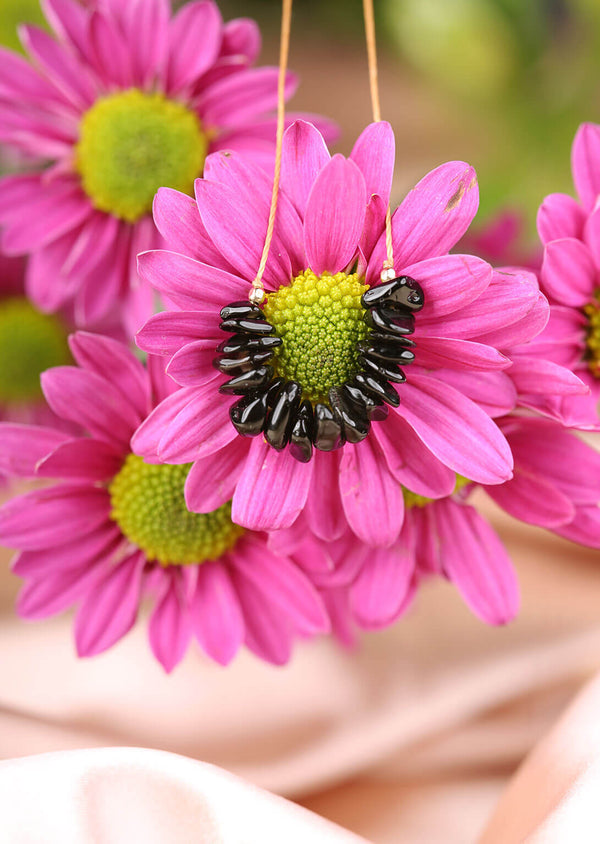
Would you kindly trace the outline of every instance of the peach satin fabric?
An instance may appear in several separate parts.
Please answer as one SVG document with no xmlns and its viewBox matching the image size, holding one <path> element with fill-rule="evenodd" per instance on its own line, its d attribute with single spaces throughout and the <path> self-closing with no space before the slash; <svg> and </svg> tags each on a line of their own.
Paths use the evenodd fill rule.
<svg viewBox="0 0 600 844">
<path fill-rule="evenodd" d="M 357 651 L 348 654 L 329 641 L 301 644 L 291 664 L 282 670 L 268 667 L 246 653 L 224 671 L 192 652 L 170 678 L 164 675 L 149 653 L 142 624 L 110 653 L 86 662 L 75 659 L 68 617 L 30 625 L 16 620 L 13 605 L 17 585 L 4 564 L 0 584 L 0 754 L 0 840 L 11 842 L 195 841 L 248 843 L 273 841 L 350 842 L 358 839 L 316 816 L 323 816 L 377 844 L 438 844 L 593 841 L 600 770 L 600 684 L 595 684 L 548 738 L 540 743 L 582 685 L 600 666 L 600 555 L 514 522 L 486 504 L 517 564 L 524 602 L 520 618 L 505 629 L 489 629 L 470 616 L 448 583 L 428 583 L 407 618 L 388 631 L 364 636 Z M 256 789 L 256 785 L 304 804 L 313 814 Z M 534 752 L 517 777 L 513 773 L 533 747 Z"/>
</svg>

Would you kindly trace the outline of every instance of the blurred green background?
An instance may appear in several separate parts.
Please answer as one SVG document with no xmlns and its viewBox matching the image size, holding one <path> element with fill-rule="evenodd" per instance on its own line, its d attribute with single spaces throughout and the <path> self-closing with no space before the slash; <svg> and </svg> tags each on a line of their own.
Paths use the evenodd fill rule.
<svg viewBox="0 0 600 844">
<path fill-rule="evenodd" d="M 558 190 L 571 191 L 570 144 L 580 121 L 600 121 L 600 0 L 375 0 L 378 29 L 382 110 L 397 131 L 397 197 L 430 168 L 450 158 L 466 159 L 478 169 L 481 193 L 480 221 L 506 204 L 523 210 L 532 232 L 538 205 L 545 194 Z M 360 130 L 371 118 L 363 33 L 361 0 L 295 0 L 290 65 L 302 76 L 302 85 L 291 106 L 296 110 L 320 111 L 336 119 L 343 129 L 339 149 L 347 153 Z M 225 17 L 252 16 L 261 24 L 264 39 L 263 62 L 277 61 L 280 3 L 275 0 L 224 0 L 219 4 Z M 14 32 L 16 20 L 41 20 L 35 0 L 0 0 L 0 40 L 17 48 Z"/>
</svg>

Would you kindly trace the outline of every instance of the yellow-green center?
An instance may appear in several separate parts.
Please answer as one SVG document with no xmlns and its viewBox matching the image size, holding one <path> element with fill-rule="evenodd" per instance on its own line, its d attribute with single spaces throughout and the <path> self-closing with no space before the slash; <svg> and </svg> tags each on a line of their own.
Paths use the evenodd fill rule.
<svg viewBox="0 0 600 844">
<path fill-rule="evenodd" d="M 415 507 L 423 508 L 437 499 L 434 499 L 419 495 L 404 487 L 402 488 L 405 507 L 409 509 Z M 452 494 L 454 494 L 473 482 L 469 479 L 457 474 L 455 486 Z"/>
<path fill-rule="evenodd" d="M 325 273 L 320 276 L 308 269 L 293 279 L 290 285 L 280 287 L 277 291 L 268 294 L 264 309 L 266 317 L 283 341 L 281 346 L 276 349 L 273 361 L 277 375 L 301 383 L 303 397 L 313 402 L 327 402 L 330 388 L 341 384 L 359 371 L 357 343 L 366 338 L 369 329 L 363 320 L 364 309 L 361 303 L 361 297 L 368 287 L 357 274 L 338 273 L 334 275 Z"/>
<path fill-rule="evenodd" d="M 67 341 L 67 334 L 63 325 L 55 316 L 38 312 L 24 297 L 12 297 L 0 301 L 0 402 L 26 402 L 41 399 L 40 374 L 49 368 L 71 362 Z"/>
<path fill-rule="evenodd" d="M 148 93 L 132 88 L 98 100 L 83 116 L 80 126 L 80 138 L 76 148 L 76 166 L 81 178 L 83 188 L 96 208 L 132 223 L 152 210 L 153 197 L 160 186 L 164 186 L 192 194 L 194 178 L 201 175 L 209 143 L 197 115 L 181 104 L 156 93 Z"/>
<path fill-rule="evenodd" d="M 589 369 L 595 378 L 600 379 L 600 288 L 596 290 L 593 300 L 583 308 L 585 314 L 588 320 L 586 343 L 586 356 Z"/>
<path fill-rule="evenodd" d="M 226 503 L 216 510 L 206 514 L 191 513 L 185 505 L 184 485 L 191 465 L 148 464 L 139 456 L 130 454 L 109 486 L 111 505 L 111 517 L 118 525 L 125 537 L 142 550 L 150 561 L 157 561 L 164 566 L 195 564 L 217 559 L 236 544 L 244 529 L 231 521 L 231 502 Z"/>
</svg>

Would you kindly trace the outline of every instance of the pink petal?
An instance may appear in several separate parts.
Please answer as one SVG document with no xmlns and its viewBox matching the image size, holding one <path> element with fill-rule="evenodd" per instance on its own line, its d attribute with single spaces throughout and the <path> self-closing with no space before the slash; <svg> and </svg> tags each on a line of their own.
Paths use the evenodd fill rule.
<svg viewBox="0 0 600 844">
<path fill-rule="evenodd" d="M 164 399 L 143 422 L 135 432 L 131 440 L 131 448 L 133 452 L 152 462 L 156 462 L 157 458 L 158 445 L 166 430 L 182 409 L 188 405 L 196 393 L 195 388 L 181 388 Z"/>
<path fill-rule="evenodd" d="M 158 455 L 161 461 L 175 463 L 188 463 L 212 453 L 222 448 L 239 436 L 230 421 L 228 413 L 231 401 L 218 392 L 218 386 L 213 382 L 194 388 L 194 394 L 190 401 L 183 407 L 164 432 L 158 447 Z"/>
<path fill-rule="evenodd" d="M 179 578 L 173 575 L 168 588 L 156 606 L 151 616 L 148 629 L 150 646 L 155 657 L 161 664 L 168 674 L 172 671 L 185 655 L 192 635 L 192 630 L 188 612 L 185 605 Z"/>
<path fill-rule="evenodd" d="M 205 562 L 199 569 L 196 589 L 190 600 L 190 618 L 194 634 L 204 651 L 213 659 L 221 665 L 228 665 L 237 653 L 244 639 L 245 625 L 241 607 L 233 584 L 224 561 L 230 561 L 228 557 L 218 562 Z"/>
<path fill-rule="evenodd" d="M 501 370 L 511 366 L 511 361 L 496 349 L 490 346 L 465 340 L 429 337 L 419 339 L 418 354 L 419 365 L 425 368 L 434 369 L 440 368 L 484 370 Z"/>
<path fill-rule="evenodd" d="M 69 337 L 69 346 L 76 362 L 83 368 L 104 378 L 120 390 L 124 399 L 130 403 L 141 416 L 145 416 L 150 408 L 149 380 L 144 366 L 124 344 L 106 336 L 80 331 Z"/>
<path fill-rule="evenodd" d="M 389 203 L 394 168 L 395 154 L 395 142 L 394 135 L 391 125 L 384 120 L 376 123 L 372 123 L 364 129 L 354 145 L 350 157 L 358 166 L 364 176 L 368 198 L 375 193 L 380 196 L 385 206 Z"/>
<path fill-rule="evenodd" d="M 595 204 L 600 191 L 600 177 L 599 173 L 600 151 L 600 126 L 590 123 L 584 123 L 579 127 L 574 140 L 571 154 L 573 177 L 577 191 L 586 210 L 590 211 Z"/>
<path fill-rule="evenodd" d="M 196 82 L 198 78 L 212 66 L 219 54 L 221 43 L 223 22 L 218 8 L 215 3 L 210 2 L 191 2 L 180 9 L 171 22 L 169 35 L 170 43 L 170 52 L 167 79 L 167 89 L 171 94 Z"/>
<path fill-rule="evenodd" d="M 526 356 L 513 357 L 513 364 L 507 373 L 520 394 L 541 394 L 549 393 L 557 395 L 576 395 L 588 393 L 588 388 L 575 374 L 565 367 L 559 365 L 547 360 Z"/>
<path fill-rule="evenodd" d="M 336 154 L 321 170 L 314 183 L 307 201 L 304 229 L 304 241 L 308 266 L 318 275 L 327 272 L 334 274 L 344 269 L 356 254 L 359 238 L 364 224 L 367 198 L 364 177 L 356 164 Z"/>
<path fill-rule="evenodd" d="M 392 217 L 394 261 L 396 267 L 401 267 L 433 257 L 446 254 L 464 235 L 477 211 L 479 199 L 475 170 L 464 162 L 454 161 L 442 165 L 426 175 L 406 197 Z M 379 273 L 386 254 L 385 243 L 385 233 L 383 233 L 370 261 L 370 272 Z"/>
<path fill-rule="evenodd" d="M 39 578 L 35 578 L 26 583 L 19 595 L 16 608 L 19 616 L 31 620 L 42 619 L 63 611 L 94 589 L 95 585 L 102 577 L 105 566 L 104 560 L 100 560 L 91 565 L 47 574 Z"/>
<path fill-rule="evenodd" d="M 288 620 L 279 607 L 275 607 L 266 602 L 264 594 L 243 576 L 234 570 L 231 575 L 244 618 L 245 624 L 245 642 L 248 648 L 262 659 L 276 665 L 283 665 L 289 661 L 291 654 L 291 632 Z"/>
<path fill-rule="evenodd" d="M 28 261 L 25 280 L 26 284 L 26 294 L 37 307 L 44 312 L 55 312 L 64 305 L 74 294 L 83 279 L 64 276 L 62 270 L 79 237 L 76 231 L 70 231 L 33 253 Z"/>
<path fill-rule="evenodd" d="M 153 206 L 153 213 L 156 226 L 171 250 L 205 262 L 212 266 L 227 270 L 231 269 L 230 265 L 214 245 L 202 223 L 195 199 L 171 188 L 161 187 L 155 196 Z"/>
<path fill-rule="evenodd" d="M 205 313 L 197 311 L 164 311 L 153 316 L 136 334 L 136 342 L 139 348 L 154 355 L 172 356 L 188 344 L 200 341 L 210 341 L 215 349 L 224 336 L 218 333 L 219 318 L 218 313 Z"/>
<path fill-rule="evenodd" d="M 219 371 L 213 367 L 212 362 L 216 356 L 216 343 L 212 340 L 201 339 L 185 345 L 175 353 L 166 369 L 167 374 L 181 386 L 201 386 L 210 382 L 219 376 Z"/>
<path fill-rule="evenodd" d="M 558 304 L 574 307 L 581 307 L 592 300 L 596 284 L 596 270 L 588 248 L 581 242 L 572 238 L 566 238 L 548 243 L 545 248 L 541 274 L 542 288 L 547 295 Z"/>
<path fill-rule="evenodd" d="M 141 417 L 125 400 L 120 391 L 108 381 L 95 373 L 68 366 L 61 366 L 45 371 L 41 377 L 42 389 L 50 407 L 60 417 L 80 425 L 95 437 L 122 448 L 127 446 L 132 434 L 140 423 Z"/>
<path fill-rule="evenodd" d="M 439 370 L 436 374 L 439 379 L 457 390 L 474 402 L 487 414 L 493 418 L 509 413 L 515 408 L 517 401 L 517 392 L 509 374 L 511 370 L 504 372 L 477 372 L 470 370 Z"/>
<path fill-rule="evenodd" d="M 194 462 L 188 474 L 185 485 L 185 492 L 186 504 L 189 510 L 200 513 L 209 513 L 217 509 L 232 498 L 238 480 L 243 469 L 245 459 L 249 446 L 241 437 L 237 437 L 228 445 L 213 454 Z"/>
<path fill-rule="evenodd" d="M 597 504 L 592 506 L 580 507 L 576 508 L 576 517 L 571 523 L 554 529 L 554 532 L 565 538 L 582 545 L 594 548 L 600 548 L 600 509 Z"/>
<path fill-rule="evenodd" d="M 557 239 L 572 238 L 581 239 L 585 217 L 583 209 L 572 197 L 561 193 L 554 193 L 545 197 L 539 209 L 537 216 L 537 226 L 540 237 L 544 244 Z"/>
<path fill-rule="evenodd" d="M 75 638 L 78 656 L 93 656 L 106 650 L 123 637 L 131 628 L 135 622 L 140 601 L 142 577 L 145 560 L 143 553 L 137 552 L 108 572 L 104 578 L 98 582 L 82 602 L 75 619 Z"/>
<path fill-rule="evenodd" d="M 541 292 L 537 294 L 537 300 L 533 307 L 523 316 L 508 325 L 487 331 L 476 337 L 477 341 L 506 349 L 526 343 L 537 337 L 543 330 L 548 322 L 550 315 L 550 307 L 545 296 Z M 517 303 L 513 302 L 513 306 Z"/>
<path fill-rule="evenodd" d="M 41 458 L 37 465 L 36 475 L 40 477 L 61 478 L 72 480 L 92 481 L 109 481 L 120 469 L 124 458 L 123 454 L 107 443 L 89 438 L 83 438 L 62 443 L 56 447 L 48 454 Z"/>
<path fill-rule="evenodd" d="M 600 208 L 596 208 L 588 217 L 584 227 L 583 238 L 589 249 L 596 267 L 600 266 Z"/>
<path fill-rule="evenodd" d="M 418 437 L 435 456 L 456 472 L 476 482 L 496 484 L 511 478 L 513 462 L 509 446 L 494 422 L 475 404 L 455 389 L 431 377 L 411 373 L 411 377 L 402 388 L 403 404 L 398 411 L 414 429 Z"/>
<path fill-rule="evenodd" d="M 125 11 L 128 15 L 128 42 L 131 55 L 132 75 L 134 82 L 143 86 L 152 84 L 156 77 L 161 75 L 169 50 L 169 21 L 171 13 L 171 6 L 168 0 L 131 0 L 126 5 Z"/>
<path fill-rule="evenodd" d="M 319 131 L 309 122 L 298 120 L 289 127 L 284 134 L 283 143 L 280 186 L 282 190 L 291 200 L 301 217 L 304 217 L 308 198 L 311 188 L 319 173 L 330 160 L 330 156 L 323 138 Z"/>
<path fill-rule="evenodd" d="M 480 300 L 492 281 L 492 267 L 484 261 L 473 256 L 457 254 L 432 258 L 404 268 L 400 273 L 416 279 L 423 288 L 425 296 L 425 305 L 418 317 L 419 323 L 434 321 L 460 310 L 464 312 L 465 307 Z"/>
<path fill-rule="evenodd" d="M 93 103 L 97 93 L 96 87 L 88 70 L 77 58 L 74 54 L 52 38 L 48 33 L 37 27 L 24 24 L 19 29 L 19 33 L 23 46 L 48 77 L 69 101 L 79 108 L 85 109 Z"/>
<path fill-rule="evenodd" d="M 293 622 L 298 631 L 310 635 L 329 631 L 329 623 L 320 597 L 305 575 L 292 563 L 284 557 L 277 556 L 270 551 L 264 542 L 252 537 L 246 537 L 242 548 L 241 544 L 230 554 L 236 570 L 262 593 L 267 604 L 279 607 Z"/>
<path fill-rule="evenodd" d="M 85 58 L 89 57 L 89 47 L 87 25 L 89 16 L 81 5 L 73 0 L 39 0 L 46 20 L 63 41 L 71 42 Z"/>
<path fill-rule="evenodd" d="M 410 425 L 397 413 L 392 412 L 384 423 L 373 426 L 373 432 L 380 446 L 390 472 L 396 480 L 409 490 L 425 497 L 437 498 L 448 495 L 454 490 L 456 479 L 455 473 L 434 456 L 429 450 L 423 449 L 417 435 Z"/>
<path fill-rule="evenodd" d="M 255 531 L 272 530 L 288 527 L 294 522 L 305 505 L 310 485 L 314 460 L 303 465 L 290 456 L 288 452 L 279 453 L 269 446 L 261 436 L 252 441 L 243 471 L 233 497 L 232 520 L 236 523 Z"/>
<path fill-rule="evenodd" d="M 110 21 L 106 15 L 98 11 L 93 11 L 89 23 L 89 34 L 91 47 L 94 53 L 96 69 L 104 80 L 108 81 L 120 88 L 129 88 L 133 82 L 132 56 L 126 38 L 114 21 Z"/>
<path fill-rule="evenodd" d="M 8 501 L 0 511 L 0 539 L 5 546 L 27 550 L 36 550 L 63 544 L 86 534 L 98 527 L 109 519 L 110 502 L 107 490 L 90 486 L 70 484 L 62 484 L 31 492 Z"/>
<path fill-rule="evenodd" d="M 516 467 L 514 477 L 506 483 L 488 488 L 488 493 L 493 500 L 509 514 L 522 521 L 550 529 L 568 523 L 574 518 L 575 508 L 570 499 L 545 478 Z"/>
<path fill-rule="evenodd" d="M 342 503 L 349 525 L 361 540 L 372 546 L 388 546 L 397 540 L 402 526 L 404 511 L 403 495 L 400 485 L 390 472 L 383 454 L 374 438 L 369 438 L 357 446 L 346 445 L 341 459 L 339 483 Z"/>
<path fill-rule="evenodd" d="M 10 102 L 14 101 L 30 104 L 47 106 L 59 102 L 62 106 L 66 105 L 64 98 L 57 88 L 32 67 L 30 63 L 22 57 L 3 47 L 0 47 L 0 97 Z"/>
<path fill-rule="evenodd" d="M 305 513 L 312 531 L 323 540 L 329 541 L 339 538 L 347 529 L 347 521 L 342 505 L 339 490 L 339 456 L 335 454 L 319 453 L 314 456 L 313 462 L 314 466 L 310 492 L 307 498 Z M 326 501 L 322 494 L 327 490 Z"/>
<path fill-rule="evenodd" d="M 387 626 L 398 617 L 404 607 L 415 568 L 415 532 L 405 527 L 398 542 L 390 548 L 375 548 L 350 589 L 350 602 L 353 613 L 360 626 L 367 629 L 376 629 Z"/>
<path fill-rule="evenodd" d="M 98 528 L 64 544 L 38 550 L 21 552 L 11 566 L 12 572 L 21 577 L 44 578 L 53 573 L 77 569 L 83 571 L 88 569 L 97 561 L 108 562 L 124 540 L 116 523 L 108 521 Z"/>
<path fill-rule="evenodd" d="M 277 102 L 277 83 L 278 69 L 274 67 L 248 68 L 212 84 L 203 94 L 198 103 L 201 119 L 206 126 L 223 128 L 235 126 L 250 118 L 275 109 Z M 297 86 L 297 80 L 294 74 L 288 72 L 286 79 L 285 90 L 286 99 L 291 97 Z"/>
<path fill-rule="evenodd" d="M 36 473 L 36 466 L 40 460 L 50 453 L 62 443 L 69 439 L 68 435 L 55 429 L 31 425 L 22 424 L 0 423 L 0 473 L 11 476 L 22 477 L 34 477 Z"/>
<path fill-rule="evenodd" d="M 238 18 L 228 22 L 223 29 L 223 39 L 221 49 L 221 56 L 244 56 L 251 65 L 257 59 L 261 48 L 261 37 L 260 30 L 255 21 L 247 18 Z"/>
<path fill-rule="evenodd" d="M 508 623 L 516 614 L 519 606 L 518 585 L 512 563 L 494 530 L 473 508 L 448 500 L 435 504 L 442 559 L 445 572 L 459 590 L 464 600 L 475 614 L 485 622 L 496 625 Z"/>
</svg>

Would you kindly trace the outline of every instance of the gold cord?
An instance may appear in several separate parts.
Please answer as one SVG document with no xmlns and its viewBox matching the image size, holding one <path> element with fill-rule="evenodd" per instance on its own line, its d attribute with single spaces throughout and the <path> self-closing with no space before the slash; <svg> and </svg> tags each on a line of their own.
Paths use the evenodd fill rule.
<svg viewBox="0 0 600 844">
<path fill-rule="evenodd" d="M 285 85 L 289 51 L 292 10 L 292 0 L 283 0 L 282 9 L 278 85 L 276 148 L 273 187 L 266 236 L 260 263 L 250 294 L 250 300 L 259 305 L 265 298 L 264 287 L 262 279 L 267 262 L 274 229 L 278 198 L 281 168 L 282 144 L 285 120 Z"/>
<path fill-rule="evenodd" d="M 381 122 L 381 111 L 379 95 L 377 53 L 373 4 L 373 0 L 363 0 L 363 7 L 369 74 L 369 78 L 373 118 L 374 122 Z M 384 271 L 394 269 L 391 215 L 389 202 L 386 213 L 386 258 L 383 264 Z"/>
</svg>

